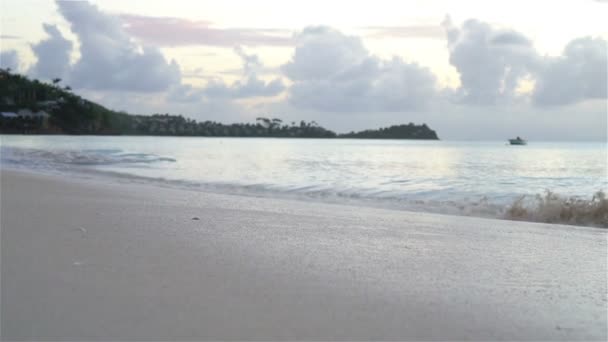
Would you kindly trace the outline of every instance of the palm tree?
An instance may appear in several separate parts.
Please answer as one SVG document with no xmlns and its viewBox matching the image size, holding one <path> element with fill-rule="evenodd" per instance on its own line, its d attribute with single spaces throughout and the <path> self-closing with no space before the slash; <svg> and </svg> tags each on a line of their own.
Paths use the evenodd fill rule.
<svg viewBox="0 0 608 342">
<path fill-rule="evenodd" d="M 258 117 L 257 119 L 256 117 L 256 122 L 260 122 L 263 124 L 260 124 L 266 128 L 269 128 L 271 125 L 271 120 L 267 118 L 263 117 Z"/>
<path fill-rule="evenodd" d="M 273 118 L 271 124 L 269 128 L 271 134 L 276 128 L 280 129 L 280 126 L 282 122 L 282 120 L 277 118 Z"/>
</svg>

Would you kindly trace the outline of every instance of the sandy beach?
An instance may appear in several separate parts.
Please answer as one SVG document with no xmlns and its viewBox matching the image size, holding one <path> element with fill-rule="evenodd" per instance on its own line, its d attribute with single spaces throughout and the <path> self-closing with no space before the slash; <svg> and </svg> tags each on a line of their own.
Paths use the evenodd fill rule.
<svg viewBox="0 0 608 342">
<path fill-rule="evenodd" d="M 297 201 L 215 194 L 145 185 L 111 183 L 2 170 L 1 175 L 1 340 L 465 340 L 603 340 L 607 339 L 606 230 L 590 228 L 470 218 Z"/>
</svg>

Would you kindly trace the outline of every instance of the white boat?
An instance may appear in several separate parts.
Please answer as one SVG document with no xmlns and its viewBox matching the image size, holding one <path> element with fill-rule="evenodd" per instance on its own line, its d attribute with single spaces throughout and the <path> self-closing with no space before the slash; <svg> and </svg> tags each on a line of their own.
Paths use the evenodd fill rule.
<svg viewBox="0 0 608 342">
<path fill-rule="evenodd" d="M 526 140 L 519 137 L 519 136 L 514 139 L 509 139 L 509 140 L 510 145 L 526 145 L 527 143 L 527 141 Z"/>
</svg>

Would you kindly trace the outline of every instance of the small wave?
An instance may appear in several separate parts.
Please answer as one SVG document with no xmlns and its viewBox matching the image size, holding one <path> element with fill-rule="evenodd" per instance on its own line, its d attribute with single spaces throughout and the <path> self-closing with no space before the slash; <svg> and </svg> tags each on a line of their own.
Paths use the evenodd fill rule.
<svg viewBox="0 0 608 342">
<path fill-rule="evenodd" d="M 423 191 L 407 187 L 408 180 L 404 178 L 396 178 L 387 184 L 399 184 L 398 188 L 382 184 L 378 187 L 347 187 L 323 181 L 312 182 L 300 181 L 289 184 L 283 184 L 272 182 L 238 182 L 220 181 L 216 179 L 179 179 L 179 173 L 175 174 L 176 179 L 167 179 L 174 174 L 166 172 L 155 173 L 157 168 L 162 171 L 177 160 L 171 157 L 118 149 L 64 150 L 48 150 L 20 148 L 0 147 L 0 166 L 5 166 L 71 174 L 84 174 L 94 176 L 106 176 L 128 182 L 161 184 L 165 186 L 212 192 L 265 197 L 275 197 L 299 200 L 358 205 L 362 206 L 455 215 L 600 227 L 608 228 L 608 200 L 604 192 L 599 191 L 590 198 L 585 198 L 559 195 L 550 191 L 540 195 L 523 195 L 518 197 L 517 193 L 481 193 L 461 188 L 451 189 L 445 186 Z M 138 173 L 145 168 L 149 168 L 153 172 Z M 423 180 L 417 180 L 414 185 L 421 185 Z M 164 175 L 157 178 L 153 175 Z"/>
<path fill-rule="evenodd" d="M 85 149 L 82 151 L 86 152 L 99 153 L 106 153 L 108 154 L 119 153 L 123 151 L 120 149 Z"/>
<path fill-rule="evenodd" d="M 51 151 L 35 149 L 19 148 L 2 148 L 2 159 L 6 162 L 10 162 L 14 164 L 29 163 L 39 164 L 42 163 L 51 163 L 59 166 L 64 165 L 95 166 L 126 164 L 147 164 L 159 162 L 176 162 L 176 159 L 168 157 L 145 153 L 126 153 L 119 149 L 95 149 L 73 150 L 61 150 Z"/>
<path fill-rule="evenodd" d="M 593 226 L 597 227 L 608 228 L 608 200 L 604 191 L 599 191 L 594 194 L 591 199 L 585 199 L 577 197 L 564 197 L 550 191 L 546 191 L 544 195 L 538 194 L 534 196 L 522 196 L 515 200 L 508 208 L 505 214 L 505 218 L 513 220 L 517 220 L 578 225 Z"/>
</svg>

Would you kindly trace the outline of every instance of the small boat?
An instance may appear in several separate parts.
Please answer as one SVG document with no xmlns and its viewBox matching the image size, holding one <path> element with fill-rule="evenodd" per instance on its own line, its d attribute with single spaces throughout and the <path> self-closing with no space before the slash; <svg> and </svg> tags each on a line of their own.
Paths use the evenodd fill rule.
<svg viewBox="0 0 608 342">
<path fill-rule="evenodd" d="M 527 141 L 523 139 L 518 136 L 514 139 L 509 139 L 510 146 L 511 145 L 526 145 L 527 143 Z"/>
</svg>

